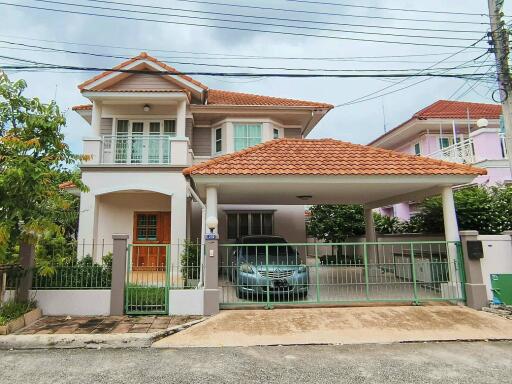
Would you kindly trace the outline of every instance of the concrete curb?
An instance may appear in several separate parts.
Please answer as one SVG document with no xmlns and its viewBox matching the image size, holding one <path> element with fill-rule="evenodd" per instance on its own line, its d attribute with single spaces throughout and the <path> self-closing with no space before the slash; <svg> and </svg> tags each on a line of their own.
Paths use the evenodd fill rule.
<svg viewBox="0 0 512 384">
<path fill-rule="evenodd" d="M 106 348 L 110 349 L 123 348 L 149 348 L 156 341 L 164 337 L 177 333 L 203 321 L 207 319 L 207 317 L 165 329 L 160 331 L 149 333 L 102 334 L 52 334 L 30 335 L 12 335 L 0 336 L 0 350 L 52 349 L 75 349 L 79 348 L 94 349 L 101 349 Z"/>
</svg>

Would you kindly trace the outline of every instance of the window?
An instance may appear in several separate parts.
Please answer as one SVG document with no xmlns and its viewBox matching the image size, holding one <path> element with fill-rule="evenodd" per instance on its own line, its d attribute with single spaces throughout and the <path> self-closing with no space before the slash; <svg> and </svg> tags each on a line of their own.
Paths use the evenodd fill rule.
<svg viewBox="0 0 512 384">
<path fill-rule="evenodd" d="M 137 241 L 157 241 L 157 233 L 158 223 L 157 214 L 138 214 L 137 217 L 136 227 L 136 231 Z"/>
<path fill-rule="evenodd" d="M 234 124 L 234 146 L 235 152 L 257 144 L 261 143 L 261 134 L 262 126 L 259 122 L 255 124 Z"/>
<path fill-rule="evenodd" d="M 441 137 L 443 138 L 439 138 L 439 145 L 441 149 L 443 149 L 450 146 L 450 142 L 449 138 L 445 137 Z"/>
<path fill-rule="evenodd" d="M 414 146 L 414 151 L 417 156 L 421 155 L 421 152 L 420 143 L 416 143 Z"/>
<path fill-rule="evenodd" d="M 274 139 L 278 139 L 279 137 L 279 130 L 275 128 L 273 130 L 273 137 Z"/>
<path fill-rule="evenodd" d="M 215 129 L 215 153 L 218 153 L 222 151 L 222 128 L 219 128 Z"/>
<path fill-rule="evenodd" d="M 227 227 L 228 233 L 228 239 L 237 239 L 244 236 L 251 235 L 273 235 L 273 213 L 269 212 L 239 212 L 237 213 L 228 213 Z"/>
<path fill-rule="evenodd" d="M 176 136 L 176 124 L 175 120 L 165 120 L 163 121 L 164 125 L 164 135 L 175 136 Z"/>
</svg>

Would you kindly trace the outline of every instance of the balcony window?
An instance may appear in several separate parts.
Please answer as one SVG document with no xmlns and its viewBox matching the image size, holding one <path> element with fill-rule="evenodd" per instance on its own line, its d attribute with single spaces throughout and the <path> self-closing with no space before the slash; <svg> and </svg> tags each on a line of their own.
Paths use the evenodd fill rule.
<svg viewBox="0 0 512 384">
<path fill-rule="evenodd" d="M 273 130 L 273 139 L 278 139 L 279 137 L 279 130 L 275 128 Z"/>
<path fill-rule="evenodd" d="M 443 138 L 439 138 L 439 147 L 442 149 L 446 148 L 450 146 L 450 139 L 446 137 L 441 137 Z"/>
<path fill-rule="evenodd" d="M 416 143 L 414 146 L 414 149 L 415 155 L 420 156 L 421 154 L 421 150 L 420 143 Z"/>
<path fill-rule="evenodd" d="M 262 139 L 261 140 L 262 123 L 242 124 L 238 124 L 234 124 L 234 146 L 235 152 L 257 144 L 261 143 Z"/>
</svg>

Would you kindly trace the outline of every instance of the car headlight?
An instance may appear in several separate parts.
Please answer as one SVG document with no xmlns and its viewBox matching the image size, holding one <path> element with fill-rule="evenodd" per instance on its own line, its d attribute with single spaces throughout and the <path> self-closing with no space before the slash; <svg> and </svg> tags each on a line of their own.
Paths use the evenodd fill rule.
<svg viewBox="0 0 512 384">
<path fill-rule="evenodd" d="M 254 270 L 251 264 L 247 263 L 244 263 L 240 265 L 240 271 L 244 273 L 253 274 L 254 272 Z"/>
<path fill-rule="evenodd" d="M 298 269 L 298 273 L 305 273 L 307 271 L 307 267 L 304 265 L 300 265 Z"/>
</svg>

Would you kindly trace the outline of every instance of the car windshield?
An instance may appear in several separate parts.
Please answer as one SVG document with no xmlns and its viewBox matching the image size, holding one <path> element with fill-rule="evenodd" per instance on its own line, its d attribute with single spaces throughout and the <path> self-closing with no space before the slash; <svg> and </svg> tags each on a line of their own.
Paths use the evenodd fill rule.
<svg viewBox="0 0 512 384">
<path fill-rule="evenodd" d="M 299 253 L 292 247 L 286 244 L 282 241 L 273 243 L 265 242 L 266 246 L 243 246 L 237 247 L 239 262 L 247 262 L 254 265 L 268 264 L 275 265 L 297 265 L 301 264 Z M 268 258 L 266 253 L 268 247 Z M 258 243 L 250 243 L 254 245 Z"/>
</svg>

